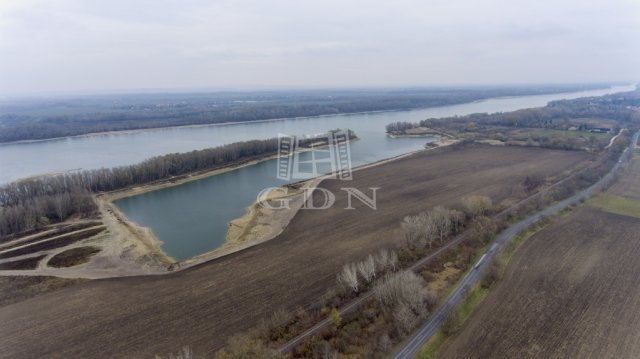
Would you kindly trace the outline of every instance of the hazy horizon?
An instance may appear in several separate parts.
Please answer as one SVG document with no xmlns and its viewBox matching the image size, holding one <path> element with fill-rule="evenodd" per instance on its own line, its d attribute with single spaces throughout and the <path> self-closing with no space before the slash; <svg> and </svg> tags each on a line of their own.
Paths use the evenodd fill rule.
<svg viewBox="0 0 640 359">
<path fill-rule="evenodd" d="M 480 6 L 469 0 L 443 4 L 426 4 L 418 1 L 343 3 L 338 1 L 308 2 L 278 1 L 267 4 L 257 1 L 187 1 L 179 3 L 160 1 L 115 1 L 103 4 L 92 4 L 75 0 L 51 1 L 4 1 L 0 7 L 0 95 L 7 96 L 158 92 L 246 91 L 259 90 L 400 88 L 635 83 L 640 79 L 640 45 L 635 36 L 640 32 L 640 3 L 628 0 L 600 1 L 565 0 L 552 3 L 487 1 Z"/>
</svg>

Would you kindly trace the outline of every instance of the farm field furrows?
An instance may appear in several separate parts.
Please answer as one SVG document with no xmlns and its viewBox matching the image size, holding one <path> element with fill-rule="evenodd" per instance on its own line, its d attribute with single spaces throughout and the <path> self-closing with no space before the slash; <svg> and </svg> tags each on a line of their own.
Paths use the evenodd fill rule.
<svg viewBox="0 0 640 359">
<path fill-rule="evenodd" d="M 585 205 L 535 234 L 518 250 L 507 268 L 506 275 L 464 325 L 462 331 L 445 344 L 439 358 L 563 357 L 598 358 L 636 358 L 640 349 L 638 299 L 640 292 L 638 273 L 640 264 L 637 260 L 640 248 L 640 159 L 636 153 L 610 188 L 587 201 Z"/>
<path fill-rule="evenodd" d="M 89 281 L 0 308 L 0 337 L 1 357 L 39 358 L 44 357 L 114 357 L 145 358 L 178 350 L 185 345 L 191 345 L 195 352 L 204 354 L 222 346 L 230 336 L 253 327 L 259 320 L 279 308 L 290 310 L 313 303 L 335 282 L 336 274 L 343 264 L 361 259 L 379 248 L 393 246 L 401 241 L 400 222 L 404 216 L 417 213 L 437 205 L 453 205 L 464 195 L 483 194 L 491 196 L 496 203 L 513 201 L 522 194 L 522 182 L 531 174 L 557 175 L 594 157 L 584 152 L 480 145 L 466 145 L 424 152 L 355 172 L 353 181 L 325 181 L 320 185 L 336 193 L 336 204 L 329 210 L 299 212 L 281 236 L 262 244 L 177 273 L 160 276 L 147 276 Z M 378 187 L 378 210 L 372 210 L 355 201 L 356 210 L 345 210 L 347 198 L 340 187 L 355 187 L 370 195 L 369 187 Z"/>
<path fill-rule="evenodd" d="M 608 212 L 588 206 L 584 206 L 534 235 L 519 249 L 508 266 L 505 276 L 466 322 L 461 332 L 443 347 L 438 358 L 636 358 L 640 352 L 640 275 L 640 234 L 640 218 Z"/>
</svg>

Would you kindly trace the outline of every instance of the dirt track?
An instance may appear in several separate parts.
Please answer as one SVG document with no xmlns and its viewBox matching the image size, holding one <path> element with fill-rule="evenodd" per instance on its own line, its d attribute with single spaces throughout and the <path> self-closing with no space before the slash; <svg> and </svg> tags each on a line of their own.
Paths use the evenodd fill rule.
<svg viewBox="0 0 640 359">
<path fill-rule="evenodd" d="M 479 193 L 491 195 L 498 203 L 520 193 L 520 186 L 526 175 L 536 173 L 557 174 L 588 158 L 587 153 L 524 148 L 498 147 L 474 145 L 463 149 L 445 148 L 415 155 L 383 165 L 356 172 L 354 180 L 345 185 L 358 188 L 380 187 L 378 194 L 378 210 L 374 211 L 354 201 L 355 210 L 346 211 L 346 198 L 339 189 L 346 182 L 326 181 L 322 185 L 336 193 L 337 201 L 332 209 L 324 211 L 300 211 L 282 235 L 268 242 L 172 275 L 135 277 L 92 281 L 0 308 L 0 357 L 40 358 L 45 357 L 81 358 L 92 357 L 112 357 L 146 358 L 176 350 L 185 345 L 192 345 L 198 354 L 222 346 L 228 336 L 253 326 L 259 318 L 272 312 L 279 307 L 292 308 L 310 303 L 335 281 L 335 275 L 342 264 L 360 258 L 380 247 L 393 245 L 399 238 L 399 222 L 406 214 L 413 214 L 439 204 L 453 204 L 463 195 Z"/>
</svg>

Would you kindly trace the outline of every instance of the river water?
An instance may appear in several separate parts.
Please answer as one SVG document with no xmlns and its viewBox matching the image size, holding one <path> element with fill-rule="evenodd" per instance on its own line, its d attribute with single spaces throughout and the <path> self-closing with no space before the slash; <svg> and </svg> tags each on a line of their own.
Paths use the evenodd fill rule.
<svg viewBox="0 0 640 359">
<path fill-rule="evenodd" d="M 518 109 L 542 106 L 552 100 L 604 95 L 609 93 L 634 90 L 635 86 L 616 86 L 608 89 L 547 95 L 495 98 L 470 103 L 418 110 L 304 118 L 238 124 L 172 128 L 121 133 L 113 133 L 38 142 L 0 145 L 0 183 L 43 173 L 116 166 L 135 163 L 152 156 L 175 152 L 182 152 L 246 140 L 272 138 L 281 133 L 296 135 L 321 133 L 331 129 L 348 128 L 353 129 L 360 139 L 351 144 L 351 158 L 353 167 L 421 149 L 428 139 L 422 138 L 388 138 L 385 133 L 385 127 L 389 122 L 402 121 L 414 122 L 431 117 L 442 117 L 482 112 L 514 111 Z M 115 204 L 131 220 L 150 229 L 163 243 L 163 251 L 178 260 L 183 260 L 216 248 L 224 242 L 229 221 L 243 215 L 247 206 L 254 202 L 259 191 L 266 187 L 279 186 L 287 182 L 276 178 L 276 160 L 269 160 L 247 167 L 177 186 L 119 200 Z"/>
</svg>

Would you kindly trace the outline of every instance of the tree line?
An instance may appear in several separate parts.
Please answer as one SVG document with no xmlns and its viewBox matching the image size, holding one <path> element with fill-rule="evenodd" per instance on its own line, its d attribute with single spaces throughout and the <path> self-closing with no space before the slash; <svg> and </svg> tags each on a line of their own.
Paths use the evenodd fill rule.
<svg viewBox="0 0 640 359">
<path fill-rule="evenodd" d="M 566 129 L 571 125 L 569 120 L 580 118 L 603 118 L 612 119 L 623 122 L 640 122 L 640 113 L 637 108 L 640 104 L 640 89 L 635 91 L 598 97 L 591 97 L 569 100 L 553 101 L 543 107 L 519 110 L 505 113 L 501 112 L 489 114 L 485 113 L 479 113 L 466 116 L 423 120 L 418 124 L 423 127 L 451 127 L 464 131 L 469 124 L 526 128 L 539 128 Z"/>
<path fill-rule="evenodd" d="M 569 100 L 552 101 L 544 107 L 525 109 L 508 112 L 484 113 L 476 113 L 468 115 L 439 118 L 431 118 L 415 122 L 397 122 L 387 125 L 387 133 L 403 133 L 412 128 L 423 127 L 455 132 L 480 131 L 484 128 L 494 132 L 496 126 L 515 128 L 531 128 L 568 129 L 576 121 L 569 121 L 582 118 L 603 118 L 616 120 L 625 123 L 640 123 L 640 89 L 633 91 L 597 97 L 588 97 Z"/>
<path fill-rule="evenodd" d="M 416 123 L 404 121 L 397 121 L 399 122 L 394 122 L 387 125 L 386 126 L 386 132 L 392 134 L 400 134 L 404 133 L 408 130 L 415 128 L 420 127 L 420 123 Z"/>
<path fill-rule="evenodd" d="M 474 101 L 491 97 L 526 95 L 578 90 L 585 86 L 533 87 L 515 87 L 462 89 L 433 88 L 429 89 L 346 91 L 302 91 L 294 92 L 218 93 L 188 94 L 164 94 L 96 96 L 72 99 L 58 99 L 24 100 L 13 103 L 0 102 L 0 142 L 43 139 L 79 135 L 90 133 L 201 124 L 256 121 L 260 120 L 377 111 L 399 110 L 440 106 Z"/>
</svg>

